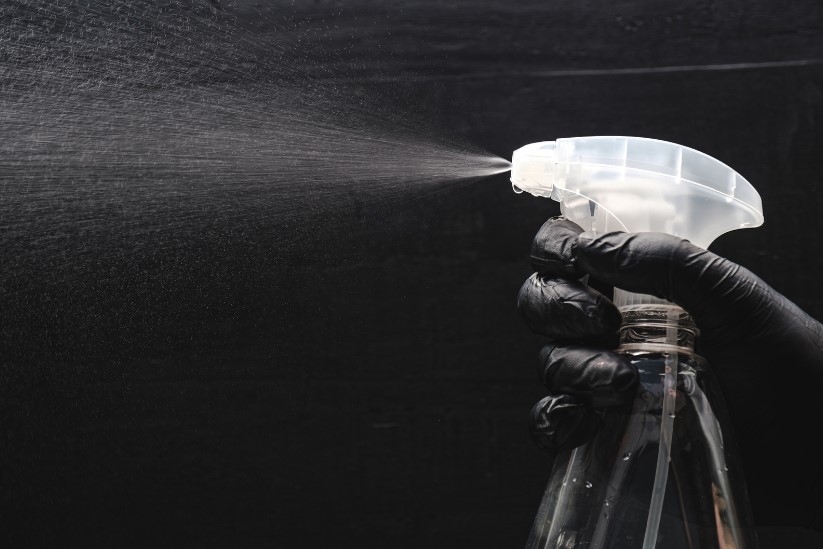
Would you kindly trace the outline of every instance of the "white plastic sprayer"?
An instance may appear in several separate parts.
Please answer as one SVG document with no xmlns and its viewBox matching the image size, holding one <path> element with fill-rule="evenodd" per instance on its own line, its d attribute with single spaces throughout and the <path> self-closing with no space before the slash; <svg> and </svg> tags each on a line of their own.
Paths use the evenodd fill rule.
<svg viewBox="0 0 823 549">
<path fill-rule="evenodd" d="M 558 455 L 528 542 L 527 549 L 582 548 L 750 549 L 757 544 L 739 464 L 721 401 L 713 400 L 719 392 L 705 360 L 694 352 L 694 341 L 699 332 L 688 313 L 676 305 L 656 297 L 614 289 L 614 301 L 623 315 L 619 351 L 638 368 L 641 382 L 632 410 L 606 410 L 598 433 L 584 445 Z M 720 235 L 735 229 L 760 226 L 764 221 L 760 196 L 750 183 L 727 165 L 699 151 L 666 141 L 627 136 L 596 136 L 559 139 L 527 145 L 513 152 L 511 178 L 514 190 L 559 201 L 563 215 L 596 236 L 613 231 L 670 233 L 705 249 Z"/>
</svg>

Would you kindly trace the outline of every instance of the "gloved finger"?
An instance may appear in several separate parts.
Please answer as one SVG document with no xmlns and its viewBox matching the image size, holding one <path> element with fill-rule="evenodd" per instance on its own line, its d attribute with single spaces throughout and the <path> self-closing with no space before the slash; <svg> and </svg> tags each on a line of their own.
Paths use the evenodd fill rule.
<svg viewBox="0 0 823 549">
<path fill-rule="evenodd" d="M 762 317 L 781 297 L 756 275 L 732 262 L 682 239 L 662 233 L 618 233 L 606 234 L 593 239 L 584 234 L 576 246 L 577 265 L 587 272 L 594 273 L 601 280 L 628 291 L 651 294 L 678 304 L 691 313 L 703 330 L 740 325 L 740 321 L 753 316 Z"/>
<path fill-rule="evenodd" d="M 594 288 L 607 297 L 611 297 L 612 287 L 587 273 L 577 265 L 576 248 L 578 235 L 584 230 L 579 225 L 561 216 L 548 219 L 541 227 L 532 243 L 530 256 L 532 265 L 537 272 L 542 275 L 551 275 L 571 279 L 580 279 L 585 277 L 584 282 Z"/>
<path fill-rule="evenodd" d="M 576 279 L 585 275 L 576 265 L 576 255 L 575 250 L 577 243 L 577 236 L 584 231 L 579 225 L 562 217 L 554 217 L 546 221 L 536 234 L 531 247 L 531 264 L 537 273 Z"/>
<path fill-rule="evenodd" d="M 617 342 L 617 332 L 622 318 L 613 303 L 596 290 L 578 281 L 548 276 L 541 276 L 536 272 L 522 285 L 518 295 L 518 309 L 529 327 L 534 332 L 554 339 L 585 342 L 592 345 L 613 348 Z"/>
<path fill-rule="evenodd" d="M 540 370 L 542 381 L 551 394 L 566 394 L 574 396 L 584 403 L 597 407 L 617 406 L 626 403 L 634 397 L 639 380 L 638 372 L 625 356 L 609 351 L 576 345 L 561 345 L 552 343 L 542 348 L 540 355 Z"/>
<path fill-rule="evenodd" d="M 531 410 L 529 430 L 533 440 L 538 447 L 544 450 L 551 451 L 564 447 L 573 448 L 582 444 L 589 439 L 595 428 L 595 421 L 593 411 L 569 395 L 559 395 L 557 396 L 548 396 L 540 400 Z"/>
</svg>

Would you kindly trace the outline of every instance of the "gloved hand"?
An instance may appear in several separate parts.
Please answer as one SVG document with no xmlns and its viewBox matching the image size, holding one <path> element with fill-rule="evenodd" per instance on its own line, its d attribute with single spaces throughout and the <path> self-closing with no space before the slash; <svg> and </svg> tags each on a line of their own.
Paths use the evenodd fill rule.
<svg viewBox="0 0 823 549">
<path fill-rule="evenodd" d="M 638 380 L 634 367 L 623 357 L 609 350 L 616 347 L 620 316 L 614 304 L 593 285 L 608 293 L 609 286 L 656 296 L 674 302 L 690 313 L 701 332 L 696 351 L 710 362 L 726 400 L 745 471 L 752 508 L 758 525 L 791 526 L 823 531 L 823 457 L 819 449 L 823 423 L 823 326 L 747 269 L 681 239 L 661 233 L 609 233 L 593 239 L 579 236 L 583 229 L 571 221 L 553 217 L 538 231 L 531 249 L 532 266 L 538 271 L 523 284 L 518 297 L 518 308 L 531 330 L 550 339 L 540 354 L 541 376 L 549 394 L 533 408 L 531 432 L 538 446 L 551 451 L 585 442 L 594 427 L 592 409 L 622 404 L 633 399 Z"/>
</svg>

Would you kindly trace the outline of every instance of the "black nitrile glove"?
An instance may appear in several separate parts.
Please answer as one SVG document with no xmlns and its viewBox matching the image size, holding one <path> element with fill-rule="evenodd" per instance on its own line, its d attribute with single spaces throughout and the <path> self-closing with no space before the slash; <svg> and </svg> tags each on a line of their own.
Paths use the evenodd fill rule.
<svg viewBox="0 0 823 549">
<path fill-rule="evenodd" d="M 532 433 L 537 444 L 550 451 L 583 443 L 595 427 L 593 409 L 623 404 L 633 399 L 638 381 L 636 371 L 625 358 L 608 350 L 616 347 L 620 316 L 614 304 L 592 285 L 607 293 L 608 286 L 659 297 L 676 303 L 690 313 L 701 332 L 696 351 L 710 362 L 724 394 L 746 474 L 747 485 L 757 525 L 781 532 L 781 527 L 796 527 L 823 532 L 823 454 L 819 449 L 823 435 L 823 326 L 747 269 L 679 238 L 660 233 L 609 233 L 593 239 L 579 238 L 582 228 L 570 221 L 556 217 L 544 223 L 535 238 L 531 252 L 532 266 L 538 271 L 523 284 L 518 297 L 518 308 L 532 331 L 550 338 L 540 355 L 542 378 L 550 396 L 540 401 L 532 411 Z M 761 539 L 770 535 L 767 528 L 762 528 Z"/>
</svg>

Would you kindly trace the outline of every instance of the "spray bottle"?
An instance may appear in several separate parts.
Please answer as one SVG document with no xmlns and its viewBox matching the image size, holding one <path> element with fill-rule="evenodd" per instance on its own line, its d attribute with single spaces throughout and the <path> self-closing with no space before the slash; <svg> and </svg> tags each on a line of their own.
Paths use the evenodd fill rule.
<svg viewBox="0 0 823 549">
<path fill-rule="evenodd" d="M 613 299 L 622 316 L 618 352 L 624 354 L 638 370 L 641 382 L 631 408 L 604 411 L 597 433 L 585 444 L 558 455 L 526 546 L 530 549 L 754 549 L 757 543 L 742 472 L 721 394 L 707 361 L 693 350 L 699 331 L 687 311 L 658 297 L 615 290 Z M 637 137 L 600 136 L 562 139 L 526 145 L 513 153 L 511 179 L 514 190 L 558 200 L 562 214 L 596 236 L 611 231 L 670 233 L 705 248 L 720 235 L 734 229 L 759 226 L 764 222 L 760 197 L 751 184 L 727 165 L 701 152 L 674 143 Z"/>
</svg>

